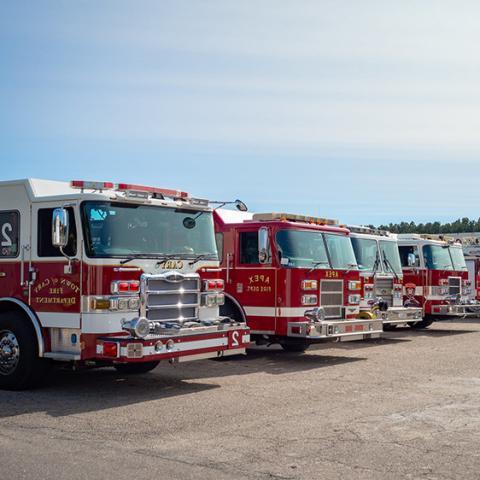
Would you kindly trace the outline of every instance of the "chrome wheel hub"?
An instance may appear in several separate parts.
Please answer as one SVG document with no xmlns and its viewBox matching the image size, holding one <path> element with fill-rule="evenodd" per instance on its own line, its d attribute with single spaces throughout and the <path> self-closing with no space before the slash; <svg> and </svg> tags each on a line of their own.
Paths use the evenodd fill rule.
<svg viewBox="0 0 480 480">
<path fill-rule="evenodd" d="M 20 352 L 18 340 L 17 339 L 13 332 L 6 330 L 0 332 L 0 375 L 10 375 L 16 368 L 18 364 Z"/>
</svg>

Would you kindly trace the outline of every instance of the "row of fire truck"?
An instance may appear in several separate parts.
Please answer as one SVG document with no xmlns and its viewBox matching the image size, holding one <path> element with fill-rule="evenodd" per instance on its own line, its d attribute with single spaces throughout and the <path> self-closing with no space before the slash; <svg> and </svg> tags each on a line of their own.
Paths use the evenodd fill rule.
<svg viewBox="0 0 480 480">
<path fill-rule="evenodd" d="M 420 235 L 398 236 L 385 231 L 357 226 L 339 226 L 337 221 L 282 213 L 255 214 L 218 209 L 214 214 L 218 249 L 220 253 L 222 276 L 225 282 L 225 303 L 221 308 L 222 313 L 236 319 L 245 321 L 251 329 L 251 338 L 258 344 L 280 343 L 285 350 L 304 351 L 311 344 L 324 340 L 326 336 L 315 325 L 316 320 L 331 322 L 327 329 L 360 338 L 375 338 L 382 329 L 390 330 L 399 325 L 407 325 L 413 328 L 426 328 L 435 320 L 476 315 L 480 313 L 480 307 L 476 301 L 469 300 L 470 286 L 460 245 L 437 241 Z"/>
<path fill-rule="evenodd" d="M 242 202 L 219 202 L 236 204 L 237 210 L 226 210 L 181 191 L 121 183 L 77 181 L 69 183 L 30 179 L 0 183 L 0 388 L 21 389 L 39 382 L 54 361 L 86 367 L 111 366 L 124 373 L 144 373 L 156 367 L 160 361 L 181 361 L 244 354 L 251 340 L 258 344 L 278 343 L 287 351 L 303 352 L 311 343 L 377 338 L 383 330 L 403 324 L 422 329 L 436 319 L 478 313 L 478 306 L 464 298 L 469 286 L 461 247 L 416 236 L 404 237 L 362 227 L 346 227 L 333 220 L 280 213 L 250 214 Z"/>
</svg>

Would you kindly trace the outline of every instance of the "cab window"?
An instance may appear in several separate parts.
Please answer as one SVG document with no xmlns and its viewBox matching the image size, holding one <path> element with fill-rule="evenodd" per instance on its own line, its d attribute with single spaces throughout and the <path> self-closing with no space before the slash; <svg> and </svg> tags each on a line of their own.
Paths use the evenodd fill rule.
<svg viewBox="0 0 480 480">
<path fill-rule="evenodd" d="M 223 251 L 224 241 L 224 237 L 223 233 L 219 232 L 215 232 L 215 239 L 218 253 L 219 261 L 221 264 L 223 261 Z"/>
<path fill-rule="evenodd" d="M 38 212 L 38 229 L 37 248 L 39 257 L 63 257 L 60 249 L 52 245 L 52 220 L 53 208 L 49 208 L 47 209 L 40 209 Z M 67 208 L 69 223 L 69 237 L 67 246 L 63 250 L 67 256 L 76 256 L 77 236 L 74 213 L 72 208 Z"/>
<path fill-rule="evenodd" d="M 20 217 L 18 211 L 2 211 L 0 214 L 0 258 L 13 258 L 18 256 L 19 252 L 19 247 Z"/>
<path fill-rule="evenodd" d="M 240 264 L 259 264 L 258 251 L 258 231 L 253 231 L 251 232 L 242 232 L 239 234 L 240 244 Z"/>
<path fill-rule="evenodd" d="M 410 254 L 416 255 L 415 256 L 415 266 L 418 267 L 420 266 L 420 259 L 417 246 L 411 246 L 401 245 L 403 246 L 399 246 L 399 251 L 401 263 L 402 267 L 409 267 L 408 258 Z"/>
</svg>

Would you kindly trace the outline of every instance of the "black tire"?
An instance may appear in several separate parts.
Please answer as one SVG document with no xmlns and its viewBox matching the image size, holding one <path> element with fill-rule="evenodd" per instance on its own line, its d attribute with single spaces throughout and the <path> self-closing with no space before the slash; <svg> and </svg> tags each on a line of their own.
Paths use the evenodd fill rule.
<svg viewBox="0 0 480 480">
<path fill-rule="evenodd" d="M 423 319 L 423 320 L 416 322 L 409 322 L 408 325 L 413 329 L 425 329 L 429 327 L 434 321 L 435 320 L 427 319 Z"/>
<path fill-rule="evenodd" d="M 397 327 L 397 325 L 393 324 L 383 324 L 383 331 L 394 331 Z"/>
<path fill-rule="evenodd" d="M 119 372 L 123 374 L 144 374 L 149 372 L 156 368 L 160 362 L 158 361 L 150 361 L 152 362 L 130 363 L 122 364 L 118 364 L 114 365 L 115 369 Z"/>
<path fill-rule="evenodd" d="M 42 359 L 38 357 L 38 345 L 36 335 L 34 329 L 29 320 L 20 314 L 13 312 L 0 313 L 0 389 L 9 390 L 21 390 L 40 385 L 49 369 L 51 362 L 47 359 Z"/>
<path fill-rule="evenodd" d="M 309 347 L 309 345 L 304 342 L 297 342 L 287 341 L 289 342 L 281 343 L 282 348 L 286 351 L 289 352 L 304 353 Z"/>
</svg>

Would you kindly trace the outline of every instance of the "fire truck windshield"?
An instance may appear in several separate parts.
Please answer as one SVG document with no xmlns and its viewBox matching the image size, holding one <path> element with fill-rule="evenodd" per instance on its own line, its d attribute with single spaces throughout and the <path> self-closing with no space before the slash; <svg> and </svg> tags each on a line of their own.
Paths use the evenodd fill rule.
<svg viewBox="0 0 480 480">
<path fill-rule="evenodd" d="M 391 272 L 393 268 L 393 273 L 398 274 L 402 273 L 402 269 L 398 247 L 397 242 L 393 241 L 380 240 L 379 242 L 385 266 L 385 270 Z"/>
<path fill-rule="evenodd" d="M 314 231 L 288 230 L 280 230 L 276 236 L 277 247 L 281 255 L 281 262 L 282 266 L 292 268 L 327 269 L 348 269 L 357 268 L 355 257 L 349 237 L 341 235 L 329 234 L 324 234 Z"/>
<path fill-rule="evenodd" d="M 169 256 L 177 256 L 181 258 L 194 258 L 202 254 L 202 258 L 217 259 L 217 251 L 215 243 L 213 221 L 211 212 L 206 212 L 196 218 L 194 227 L 187 228 L 184 223 L 184 218 L 193 217 L 200 211 L 176 208 L 109 202 L 86 201 L 82 203 L 82 216 L 87 254 L 89 257 L 114 258 L 132 257 L 145 258 L 155 258 Z"/>
<path fill-rule="evenodd" d="M 344 269 L 348 270 L 353 269 L 357 269 L 358 267 L 355 257 L 350 238 L 343 235 L 325 234 L 325 237 L 328 250 L 332 265 L 332 268 L 337 269 Z"/>
<path fill-rule="evenodd" d="M 451 246 L 449 248 L 453 264 L 455 270 L 467 270 L 467 266 L 465 260 L 462 248 L 460 247 L 455 247 Z"/>
<path fill-rule="evenodd" d="M 449 248 L 431 244 L 429 245 L 423 245 L 423 254 L 426 268 L 433 270 L 453 270 L 453 266 L 451 258 L 449 252 Z"/>
<path fill-rule="evenodd" d="M 277 232 L 276 237 L 277 246 L 281 256 L 281 264 L 286 267 L 295 268 L 316 268 L 329 269 L 330 266 L 323 237 L 320 232 L 312 231 L 290 230 L 281 230 Z"/>
<path fill-rule="evenodd" d="M 373 239 L 359 238 L 355 237 L 351 237 L 351 240 L 358 266 L 361 271 L 373 271 L 378 257 L 378 250 L 377 241 Z"/>
</svg>

